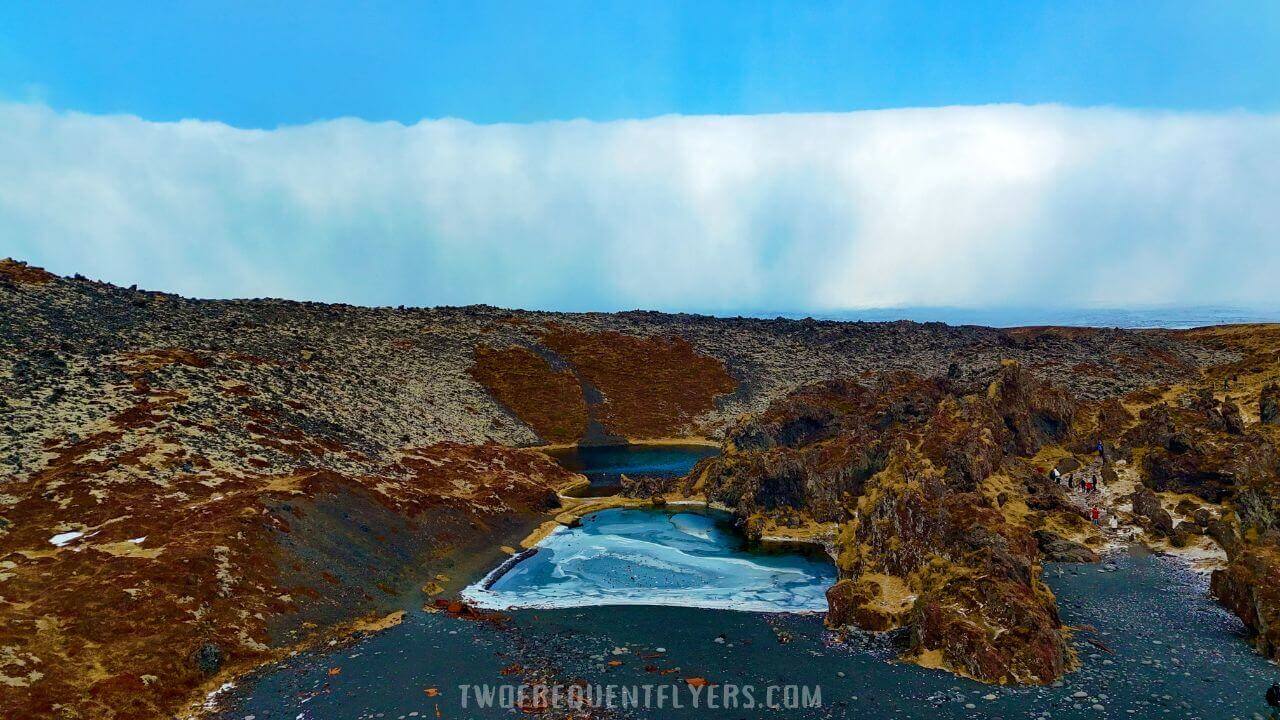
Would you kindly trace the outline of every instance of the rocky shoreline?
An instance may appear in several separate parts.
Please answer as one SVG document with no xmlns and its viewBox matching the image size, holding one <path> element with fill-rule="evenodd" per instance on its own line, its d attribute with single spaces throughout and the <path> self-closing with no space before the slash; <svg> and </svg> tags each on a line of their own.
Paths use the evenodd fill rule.
<svg viewBox="0 0 1280 720">
<path fill-rule="evenodd" d="M 557 515 L 592 506 L 559 496 L 580 480 L 529 446 L 700 436 L 721 443 L 726 453 L 665 486 L 633 482 L 626 503 L 701 498 L 731 510 L 757 542 L 789 538 L 829 545 L 844 577 L 832 596 L 832 625 L 904 626 L 912 635 L 911 659 L 993 682 L 1048 682 L 1072 667 L 1052 597 L 1037 579 L 1044 557 L 1104 549 L 1108 537 L 1089 523 L 1072 493 L 1049 480 L 1048 471 L 1069 459 L 1086 469 L 1100 440 L 1134 490 L 1110 508 L 1153 540 L 1181 548 L 1210 540 L 1223 548 L 1228 564 L 1214 576 L 1214 592 L 1256 631 L 1259 650 L 1274 655 L 1280 641 L 1276 509 L 1277 382 L 1280 378 L 1280 327 L 1240 326 L 1183 332 L 1064 328 L 998 329 L 911 323 L 845 323 L 632 313 L 562 314 L 471 308 L 365 308 L 274 300 L 204 301 L 50 274 L 15 261 L 0 261 L 0 683 L 0 714 L 28 717 L 165 717 L 225 678 L 370 616 L 380 617 L 448 593 L 458 569 Z"/>
</svg>

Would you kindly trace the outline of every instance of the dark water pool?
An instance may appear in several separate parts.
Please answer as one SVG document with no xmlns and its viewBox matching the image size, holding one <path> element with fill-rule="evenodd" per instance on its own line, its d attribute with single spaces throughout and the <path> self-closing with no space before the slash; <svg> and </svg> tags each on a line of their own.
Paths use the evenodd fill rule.
<svg viewBox="0 0 1280 720">
<path fill-rule="evenodd" d="M 1280 679 L 1280 669 L 1259 657 L 1242 639 L 1240 622 L 1205 597 L 1206 581 L 1175 560 L 1144 554 L 1116 556 L 1114 572 L 1099 572 L 1101 566 L 1050 565 L 1045 576 L 1059 598 L 1065 623 L 1096 627 L 1089 635 L 1111 650 L 1110 654 L 1076 636 L 1083 667 L 1051 688 L 995 688 L 893 661 L 892 638 L 859 635 L 843 643 L 823 629 L 820 615 L 760 613 L 678 607 L 603 607 L 513 611 L 507 623 L 486 623 L 412 611 L 401 626 L 343 646 L 295 657 L 222 694 L 220 718 L 490 718 L 523 716 L 503 707 L 480 708 L 470 687 L 465 707 L 461 686 L 518 683 L 531 673 L 563 684 L 580 678 L 594 687 L 676 686 L 683 706 L 640 709 L 616 707 L 602 716 L 645 718 L 721 718 L 778 717 L 815 718 L 1250 718 L 1266 712 L 1262 694 L 1270 683 Z M 741 693 L 733 709 L 694 708 L 686 677 L 713 682 L 712 689 L 752 688 L 756 707 L 744 707 Z M 786 688 L 820 689 L 821 707 L 784 707 Z M 770 687 L 778 709 L 761 709 Z"/>
<path fill-rule="evenodd" d="M 615 445 L 578 447 L 546 451 L 549 455 L 566 468 L 583 474 L 590 480 L 591 486 L 584 495 L 596 496 L 616 494 L 620 488 L 620 479 L 623 474 L 633 477 L 677 477 L 688 473 L 700 459 L 720 454 L 716 447 L 697 445 Z"/>
</svg>

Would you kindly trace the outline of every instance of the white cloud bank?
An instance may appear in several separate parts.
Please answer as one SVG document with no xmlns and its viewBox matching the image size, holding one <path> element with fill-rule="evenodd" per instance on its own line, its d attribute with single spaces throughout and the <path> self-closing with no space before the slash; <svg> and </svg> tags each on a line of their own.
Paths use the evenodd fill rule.
<svg viewBox="0 0 1280 720">
<path fill-rule="evenodd" d="M 242 130 L 211 122 L 152 123 L 134 117 L 63 114 L 38 105 L 0 104 L 0 255 L 13 255 L 53 269 L 204 297 L 277 296 L 374 304 L 467 304 L 566 309 L 832 310 L 903 305 L 1038 306 L 1237 304 L 1275 306 L 1280 268 L 1280 115 L 1159 113 L 1049 106 L 987 106 L 804 115 L 663 118 L 601 123 L 584 121 L 486 126 L 445 119 L 410 126 L 345 119 L 268 131 Z"/>
</svg>

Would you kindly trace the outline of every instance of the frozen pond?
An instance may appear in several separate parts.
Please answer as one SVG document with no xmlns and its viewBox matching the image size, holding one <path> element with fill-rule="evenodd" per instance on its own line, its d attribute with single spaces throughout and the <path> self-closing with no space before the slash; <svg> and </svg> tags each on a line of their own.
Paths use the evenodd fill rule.
<svg viewBox="0 0 1280 720">
<path fill-rule="evenodd" d="M 562 683 L 582 678 L 593 684 L 682 686 L 693 675 L 718 684 L 763 687 L 797 684 L 822 688 L 822 707 L 789 709 L 672 707 L 613 711 L 607 717 L 674 720 L 755 718 L 954 720 L 1111 720 L 1253 720 L 1268 714 L 1262 695 L 1280 672 L 1243 641 L 1241 623 L 1205 596 L 1206 580 L 1172 559 L 1140 553 L 1113 557 L 1116 569 L 1108 573 L 1102 565 L 1049 565 L 1044 576 L 1058 597 L 1066 624 L 1096 629 L 1073 637 L 1082 667 L 1048 687 L 995 687 L 892 661 L 899 649 L 894 638 L 853 635 L 843 642 L 823 629 L 820 615 L 738 612 L 690 607 L 594 607 L 514 610 L 503 623 L 480 622 L 411 610 L 402 625 L 350 643 L 298 655 L 261 672 L 227 692 L 215 716 L 221 720 L 289 720 L 525 717 L 517 708 L 463 706 L 462 684 L 525 682 L 525 674 L 509 674 L 517 666 Z M 1110 652 L 1087 641 L 1098 639 Z"/>
<path fill-rule="evenodd" d="M 564 608 L 603 605 L 663 605 L 772 612 L 826 611 L 825 590 L 836 581 L 832 563 L 798 554 L 764 554 L 745 551 L 741 537 L 714 516 L 697 513 L 615 508 L 586 516 L 579 527 L 559 529 L 538 546 L 536 553 L 512 566 L 504 566 L 464 592 L 465 599 L 478 606 L 498 609 L 521 608 Z"/>
</svg>

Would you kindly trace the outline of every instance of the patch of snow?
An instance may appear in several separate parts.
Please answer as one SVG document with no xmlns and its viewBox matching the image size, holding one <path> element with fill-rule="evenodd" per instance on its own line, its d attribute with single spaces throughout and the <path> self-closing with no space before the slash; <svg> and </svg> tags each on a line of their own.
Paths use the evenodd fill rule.
<svg viewBox="0 0 1280 720">
<path fill-rule="evenodd" d="M 49 542 L 56 547 L 62 547 L 74 540 L 84 536 L 84 532 L 80 531 L 72 531 L 70 532 L 60 533 L 55 535 L 49 539 Z"/>
<path fill-rule="evenodd" d="M 236 687 L 233 682 L 226 682 L 217 688 L 209 692 L 206 696 L 204 704 L 204 708 L 209 711 L 216 709 L 218 696 Z"/>
</svg>

